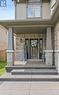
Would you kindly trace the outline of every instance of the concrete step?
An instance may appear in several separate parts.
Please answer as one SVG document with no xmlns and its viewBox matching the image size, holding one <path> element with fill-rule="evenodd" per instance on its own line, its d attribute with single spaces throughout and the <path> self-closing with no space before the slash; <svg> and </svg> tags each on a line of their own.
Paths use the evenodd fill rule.
<svg viewBox="0 0 59 95">
<path fill-rule="evenodd" d="M 52 81 L 56 82 L 59 81 L 59 75 L 58 74 L 54 75 L 11 75 L 11 73 L 8 73 L 2 76 L 0 76 L 0 81 L 22 81 L 20 82 L 25 81 L 37 81 L 35 82 L 40 81 L 47 81 L 45 82 L 50 81 L 52 82 Z"/>
<path fill-rule="evenodd" d="M 54 69 L 55 71 L 56 67 L 54 66 L 46 66 L 48 65 L 44 66 L 37 66 L 33 65 L 35 66 L 28 65 L 30 66 L 24 65 L 21 65 L 17 66 L 6 66 L 7 73 L 8 72 L 9 72 L 13 70 L 14 69 L 51 69 L 49 70 Z"/>
<path fill-rule="evenodd" d="M 13 69 L 11 72 L 12 75 L 53 75 L 57 74 L 57 73 L 56 69 Z"/>
</svg>

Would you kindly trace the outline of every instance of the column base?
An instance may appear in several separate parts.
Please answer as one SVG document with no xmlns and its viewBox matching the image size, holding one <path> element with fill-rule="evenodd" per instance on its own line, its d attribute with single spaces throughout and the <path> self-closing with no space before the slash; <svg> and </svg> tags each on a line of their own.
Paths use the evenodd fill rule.
<svg viewBox="0 0 59 95">
<path fill-rule="evenodd" d="M 12 66 L 14 63 L 14 50 L 7 50 L 7 66 Z"/>
<path fill-rule="evenodd" d="M 59 50 L 56 50 L 55 55 L 55 64 L 58 74 L 59 72 Z"/>
<path fill-rule="evenodd" d="M 50 52 L 45 52 L 46 63 L 47 65 L 51 65 L 52 67 L 53 63 L 53 53 L 49 51 Z"/>
</svg>

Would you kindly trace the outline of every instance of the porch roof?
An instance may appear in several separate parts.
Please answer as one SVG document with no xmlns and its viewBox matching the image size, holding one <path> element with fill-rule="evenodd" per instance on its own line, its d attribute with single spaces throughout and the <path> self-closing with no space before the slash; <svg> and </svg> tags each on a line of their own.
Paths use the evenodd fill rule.
<svg viewBox="0 0 59 95">
<path fill-rule="evenodd" d="M 45 27 L 49 26 L 53 27 L 53 24 L 49 21 L 51 20 L 30 20 L 26 19 L 28 20 L 8 20 L 0 21 L 0 24 L 5 27 L 7 28 L 12 27 L 29 27 L 27 26 L 31 27 L 34 26 Z"/>
</svg>

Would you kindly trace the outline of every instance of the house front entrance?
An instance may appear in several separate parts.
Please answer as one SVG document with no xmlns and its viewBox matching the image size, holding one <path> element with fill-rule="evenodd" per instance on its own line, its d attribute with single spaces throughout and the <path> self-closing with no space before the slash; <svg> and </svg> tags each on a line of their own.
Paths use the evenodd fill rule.
<svg viewBox="0 0 59 95">
<path fill-rule="evenodd" d="M 41 39 L 25 39 L 25 47 L 26 55 L 26 59 L 41 59 L 42 61 L 43 57 L 43 38 L 39 38 Z"/>
</svg>

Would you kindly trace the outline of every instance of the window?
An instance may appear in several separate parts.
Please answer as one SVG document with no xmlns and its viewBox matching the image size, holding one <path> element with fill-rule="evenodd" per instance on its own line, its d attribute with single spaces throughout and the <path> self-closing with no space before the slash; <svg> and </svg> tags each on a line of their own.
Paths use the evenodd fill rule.
<svg viewBox="0 0 59 95">
<path fill-rule="evenodd" d="M 0 7 L 6 7 L 6 0 L 0 0 Z"/>
<path fill-rule="evenodd" d="M 37 47 L 37 40 L 31 40 L 31 46 L 33 47 Z"/>
<path fill-rule="evenodd" d="M 27 14 L 28 18 L 41 17 L 41 3 L 39 2 L 29 2 L 27 5 Z"/>
</svg>

